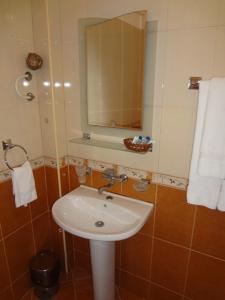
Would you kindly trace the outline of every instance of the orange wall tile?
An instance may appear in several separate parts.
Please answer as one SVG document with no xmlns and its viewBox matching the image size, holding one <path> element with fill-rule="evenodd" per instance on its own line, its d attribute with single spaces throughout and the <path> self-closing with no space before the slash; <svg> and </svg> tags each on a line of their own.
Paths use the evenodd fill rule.
<svg viewBox="0 0 225 300">
<path fill-rule="evenodd" d="M 12 182 L 9 180 L 0 184 L 0 221 L 2 229 L 3 235 L 4 236 L 14 231 L 21 226 L 25 224 L 31 220 L 30 216 L 29 207 L 22 207 L 16 208 L 15 206 L 14 197 L 12 193 Z"/>
<path fill-rule="evenodd" d="M 195 227 L 193 239 L 193 243 L 192 248 L 200 252 L 206 253 L 208 254 L 225 260 L 225 213 L 213 210 L 203 207 L 199 207 L 197 210 L 196 222 Z"/>
<path fill-rule="evenodd" d="M 34 170 L 34 175 L 38 198 L 26 207 L 16 208 L 12 191 L 12 184 L 10 180 L 0 183 L 0 266 L 1 273 L 0 280 L 0 299 L 5 300 L 18 300 L 22 298 L 32 286 L 29 278 L 28 267 L 31 257 L 40 249 L 47 246 L 51 248 L 51 239 L 50 224 L 48 221 L 48 216 L 49 210 L 48 205 L 45 172 L 45 167 L 41 167 Z"/>
<path fill-rule="evenodd" d="M 151 284 L 150 291 L 150 299 L 153 300 L 182 300 L 182 296 L 180 296 L 174 293 L 159 286 L 154 284 Z"/>
<path fill-rule="evenodd" d="M 140 233 L 130 239 L 119 242 L 116 246 L 116 265 L 117 281 L 121 288 L 125 288 L 138 295 L 136 297 L 149 297 L 148 300 L 180 300 L 184 298 L 191 299 L 216 299 L 220 300 L 224 298 L 224 290 L 221 280 L 218 278 L 218 284 L 212 279 L 218 277 L 217 273 L 222 274 L 223 278 L 225 277 L 225 241 L 224 231 L 225 221 L 225 213 L 223 213 L 187 204 L 185 191 L 164 186 L 152 184 L 149 185 L 148 191 L 141 193 L 134 190 L 133 186 L 137 181 L 129 178 L 127 182 L 113 187 L 113 192 L 145 201 L 149 201 L 155 203 L 154 212 L 141 230 Z M 86 240 L 79 238 L 74 238 L 75 258 L 75 265 L 83 267 L 89 268 L 90 260 L 89 250 Z M 106 183 L 102 176 L 101 172 L 93 171 L 91 176 L 88 179 L 88 184 L 96 188 Z M 208 258 L 208 269 L 211 275 L 205 275 L 207 283 L 203 283 L 200 272 L 204 272 L 203 258 L 205 259 L 205 254 L 209 254 L 216 257 L 212 258 Z M 75 188 L 78 184 L 73 166 L 70 170 L 70 182 L 74 182 L 71 187 Z M 199 251 L 202 254 L 192 253 L 189 269 L 189 259 L 192 249 Z M 205 296 L 204 288 L 208 289 L 209 296 Z M 195 265 L 199 265 L 199 270 L 195 272 Z M 186 295 L 184 292 L 186 288 Z"/>
<path fill-rule="evenodd" d="M 225 286 L 224 282 L 225 276 L 225 262 L 205 255 L 204 254 L 192 252 L 191 256 L 186 294 L 186 296 L 192 299 L 212 300 L 212 299 L 216 300 L 220 300 L 225 299 Z"/>
<path fill-rule="evenodd" d="M 7 266 L 7 264 L 3 242 L 0 242 L 0 271 L 1 269 L 0 276 L 0 292 L 4 290 L 8 285 L 9 287 L 10 281 L 9 274 Z"/>
<path fill-rule="evenodd" d="M 10 287 L 8 288 L 2 292 L 0 292 L 0 299 L 3 300 L 12 300 L 14 299 L 13 296 L 12 288 Z"/>
<path fill-rule="evenodd" d="M 155 239 L 154 242 L 153 252 L 152 273 L 152 282 L 153 282 L 179 293 L 182 293 L 184 288 L 186 271 L 187 270 L 188 254 L 188 250 L 184 248 L 159 240 Z"/>
<path fill-rule="evenodd" d="M 6 253 L 9 265 L 10 275 L 13 281 L 14 280 L 21 276 L 24 272 L 28 271 L 28 267 L 30 258 L 35 254 L 35 250 L 31 224 L 29 223 L 16 231 L 6 238 L 5 241 Z"/>
<path fill-rule="evenodd" d="M 57 169 L 55 168 L 49 167 L 47 166 L 45 167 L 46 171 L 46 176 L 47 190 L 47 194 L 49 206 L 51 208 L 54 203 L 59 197 L 58 180 Z"/>
<path fill-rule="evenodd" d="M 133 188 L 135 180 L 129 179 L 127 183 L 116 185 L 111 191 L 133 197 L 140 200 L 154 202 L 155 206 L 154 212 L 139 234 L 127 240 L 117 243 L 116 250 L 117 281 L 121 288 L 126 288 L 140 297 L 146 297 L 150 300 L 180 300 L 183 296 L 189 299 L 211 299 L 220 300 L 225 298 L 224 282 L 221 278 L 225 277 L 224 213 L 186 204 L 186 193 L 182 190 L 151 184 L 147 192 L 141 193 L 136 192 Z M 64 257 L 62 239 L 62 231 L 50 217 L 51 213 L 50 208 L 59 196 L 56 169 L 48 167 L 34 170 L 34 174 L 37 187 L 38 199 L 27 207 L 15 208 L 11 182 L 10 180 L 0 184 L 0 267 L 4 274 L 0 279 L 0 299 L 20 299 L 27 291 L 30 285 L 26 272 L 29 259 L 35 252 L 43 247 L 53 247 L 63 263 Z M 90 273 L 90 257 L 88 244 L 86 240 L 69 235 L 67 239 L 69 256 L 75 259 L 69 262 L 77 267 L 86 268 Z M 63 194 L 79 186 L 74 167 L 65 166 L 60 170 Z M 87 185 L 97 187 L 106 183 L 100 172 L 94 171 L 87 178 Z M 13 249 L 20 249 L 16 253 Z"/>
<path fill-rule="evenodd" d="M 152 239 L 151 237 L 139 233 L 130 238 L 125 240 L 121 242 L 121 268 L 126 271 L 148 280 L 150 279 L 150 267 Z"/>
<path fill-rule="evenodd" d="M 189 247 L 190 245 L 192 231 L 193 227 L 194 217 L 194 212 L 195 206 L 187 204 L 186 199 L 186 192 L 182 190 L 179 190 L 162 186 L 158 186 L 157 191 L 156 213 L 155 220 L 155 236 L 165 240 Z"/>
</svg>

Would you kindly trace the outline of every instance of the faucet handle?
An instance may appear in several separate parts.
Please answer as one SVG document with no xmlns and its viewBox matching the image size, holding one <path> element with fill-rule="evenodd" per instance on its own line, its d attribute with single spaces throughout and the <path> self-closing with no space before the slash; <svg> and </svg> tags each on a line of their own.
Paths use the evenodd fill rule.
<svg viewBox="0 0 225 300">
<path fill-rule="evenodd" d="M 128 176 L 126 174 L 122 174 L 118 176 L 117 176 L 114 169 L 109 168 L 107 169 L 103 172 L 103 177 L 107 179 L 109 179 L 113 181 L 115 181 L 124 182 L 128 180 Z"/>
<path fill-rule="evenodd" d="M 121 174 L 119 177 L 121 181 L 122 182 L 126 182 L 128 180 L 128 176 L 125 174 Z"/>
<path fill-rule="evenodd" d="M 107 168 L 103 173 L 103 177 L 109 179 L 111 179 L 115 177 L 115 170 L 111 168 Z"/>
</svg>

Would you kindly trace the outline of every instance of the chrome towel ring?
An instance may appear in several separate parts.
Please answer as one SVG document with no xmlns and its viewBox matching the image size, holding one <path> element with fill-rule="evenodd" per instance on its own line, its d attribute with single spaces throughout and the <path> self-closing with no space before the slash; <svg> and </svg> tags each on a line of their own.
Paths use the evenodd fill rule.
<svg viewBox="0 0 225 300">
<path fill-rule="evenodd" d="M 2 145 L 4 152 L 4 162 L 9 169 L 12 170 L 13 170 L 13 167 L 11 167 L 7 160 L 7 154 L 8 150 L 12 149 L 13 148 L 17 147 L 23 150 L 26 156 L 26 159 L 29 160 L 29 157 L 26 149 L 20 145 L 16 144 L 13 144 L 9 142 L 6 142 L 2 141 Z"/>
</svg>

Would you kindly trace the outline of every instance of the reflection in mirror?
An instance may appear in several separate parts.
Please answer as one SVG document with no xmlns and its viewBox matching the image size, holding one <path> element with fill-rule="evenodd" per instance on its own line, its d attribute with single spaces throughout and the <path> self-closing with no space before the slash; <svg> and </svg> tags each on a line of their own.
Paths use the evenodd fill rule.
<svg viewBox="0 0 225 300">
<path fill-rule="evenodd" d="M 88 124 L 95 125 L 120 128 L 141 129 L 142 125 L 143 94 L 144 68 L 146 24 L 146 11 L 139 11 L 122 16 L 93 25 L 86 26 L 86 57 L 87 87 Z"/>
</svg>

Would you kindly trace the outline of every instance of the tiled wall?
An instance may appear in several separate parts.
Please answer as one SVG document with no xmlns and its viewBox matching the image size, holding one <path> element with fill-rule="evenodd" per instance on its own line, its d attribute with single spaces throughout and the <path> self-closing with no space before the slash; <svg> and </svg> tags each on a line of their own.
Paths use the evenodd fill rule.
<svg viewBox="0 0 225 300">
<path fill-rule="evenodd" d="M 42 148 L 42 142 L 39 112 L 39 107 L 36 83 L 37 76 L 37 72 L 31 71 L 33 78 L 28 87 L 23 87 L 21 79 L 19 85 L 20 92 L 23 94 L 31 92 L 36 96 L 34 100 L 29 102 L 17 95 L 15 88 L 15 83 L 17 78 L 25 73 L 28 69 L 25 62 L 28 53 L 34 51 L 31 0 L 25 0 L 21 1 L 13 0 L 11 1 L 5 0 L 0 1 L 0 26 L 1 46 L 0 63 L 1 67 L 0 82 L 0 141 L 12 138 L 13 143 L 19 144 L 23 146 L 27 149 L 30 158 L 35 158 L 43 155 Z M 24 153 L 18 149 L 12 151 L 7 155 L 12 165 L 21 163 L 24 159 Z M 0 146 L 0 170 L 6 169 L 2 157 L 3 159 L 3 150 Z"/>
<path fill-rule="evenodd" d="M 42 248 L 52 248 L 49 208 L 47 198 L 47 194 L 45 176 L 45 167 L 43 166 L 34 170 L 34 175 L 37 189 L 38 199 L 33 202 L 26 207 L 15 208 L 14 196 L 12 194 L 12 184 L 10 179 L 0 183 L 0 267 L 0 299 L 14 300 L 21 299 L 24 294 L 30 289 L 31 285 L 29 277 L 28 268 L 29 261 L 34 254 Z"/>
<path fill-rule="evenodd" d="M 149 201 L 155 204 L 154 212 L 140 232 L 131 238 L 116 243 L 116 280 L 117 284 L 133 293 L 150 300 L 204 300 L 222 300 L 225 296 L 224 280 L 225 270 L 224 213 L 195 206 L 186 203 L 186 190 L 153 183 L 152 182 L 146 192 L 138 192 L 133 189 L 133 184 L 140 180 L 136 177 L 146 175 L 150 179 L 153 174 L 129 170 L 130 177 L 126 183 L 117 183 L 110 191 L 145 201 Z M 51 248 L 55 250 L 63 265 L 64 257 L 62 239 L 62 231 L 52 219 L 50 210 L 59 195 L 57 173 L 57 169 L 51 166 L 35 168 L 34 172 L 38 194 L 38 199 L 26 207 L 15 208 L 12 192 L 11 180 L 7 180 L 0 183 L 0 265 L 1 272 L 0 281 L 0 299 L 21 299 L 31 287 L 28 271 L 28 264 L 31 257 L 40 249 Z M 90 257 L 88 240 L 66 234 L 69 267 L 77 267 L 86 268 L 90 273 Z M 73 164 L 62 166 L 60 170 L 63 194 L 79 186 L 78 180 L 75 172 L 74 164 L 84 162 L 75 158 L 69 158 L 68 161 Z M 86 185 L 97 188 L 107 182 L 101 176 L 106 164 L 90 161 L 84 161 L 88 165 L 92 165 L 93 169 L 91 173 L 87 178 Z M 117 169 L 127 170 L 123 166 Z"/>
<path fill-rule="evenodd" d="M 156 141 L 153 152 L 142 156 L 136 154 L 113 150 L 107 150 L 97 147 L 96 148 L 68 143 L 68 154 L 95 160 L 101 159 L 107 162 L 113 162 L 134 168 L 138 168 L 188 178 L 198 100 L 198 92 L 187 88 L 189 76 L 202 76 L 204 80 L 216 76 L 225 76 L 225 61 L 224 57 L 225 41 L 225 27 L 224 0 L 201 0 L 197 1 L 179 0 L 127 0 L 115 1 L 89 0 L 85 1 L 81 0 L 59 0 L 60 10 L 59 22 L 62 35 L 62 65 L 64 77 L 72 85 L 64 91 L 67 129 L 68 140 L 74 138 L 76 134 L 82 130 L 80 108 L 82 101 L 80 96 L 81 86 L 81 77 L 79 67 L 79 36 L 78 19 L 92 17 L 112 18 L 132 11 L 144 9 L 148 11 L 148 20 L 155 25 L 150 34 L 153 41 L 152 47 L 147 55 L 151 56 L 154 52 L 151 66 L 154 70 L 153 78 L 145 83 L 149 85 L 153 82 L 153 87 L 152 95 L 146 101 L 153 112 L 153 137 Z M 151 116 L 147 116 L 149 122 Z M 105 130 L 105 136 L 109 135 Z"/>
<path fill-rule="evenodd" d="M 126 183 L 116 184 L 111 191 L 145 201 L 149 201 L 155 204 L 154 213 L 139 233 L 129 239 L 116 243 L 116 280 L 119 285 L 142 297 L 152 300 L 179 300 L 183 299 L 202 300 L 222 300 L 225 296 L 225 287 L 224 283 L 225 273 L 225 253 L 224 230 L 225 222 L 224 213 L 187 204 L 185 190 L 151 183 L 147 192 L 136 192 L 133 188 L 133 184 L 138 180 L 130 178 Z M 73 237 L 74 260 L 75 266 L 85 268 L 90 271 L 89 245 L 87 240 L 77 237 Z M 106 183 L 100 171 L 93 170 L 91 175 L 87 177 L 87 185 L 97 188 Z M 70 190 L 76 188 L 79 184 L 75 173 L 74 166 L 70 165 L 69 170 Z"/>
</svg>

